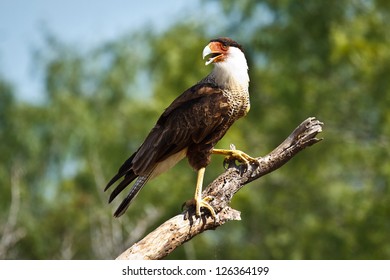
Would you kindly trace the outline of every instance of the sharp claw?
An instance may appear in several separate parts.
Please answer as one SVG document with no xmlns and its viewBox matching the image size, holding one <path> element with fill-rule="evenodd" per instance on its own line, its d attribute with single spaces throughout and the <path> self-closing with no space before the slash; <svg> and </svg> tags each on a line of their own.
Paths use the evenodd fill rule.
<svg viewBox="0 0 390 280">
<path fill-rule="evenodd" d="M 210 213 L 211 217 L 215 220 L 216 220 L 216 215 L 215 211 L 211 205 L 208 202 L 212 201 L 213 199 L 212 197 L 208 196 L 199 201 L 196 199 L 192 199 L 184 203 L 183 206 L 188 208 L 191 206 L 195 206 L 195 214 L 197 218 L 200 218 L 202 214 L 201 212 L 201 208 L 206 208 Z"/>
<path fill-rule="evenodd" d="M 232 161 L 230 160 L 234 159 L 243 163 L 249 164 L 250 163 L 258 163 L 258 161 L 257 159 L 250 156 L 242 151 L 233 149 L 229 150 L 223 150 L 215 149 L 213 150 L 215 154 L 221 154 L 226 156 L 227 161 Z"/>
<path fill-rule="evenodd" d="M 211 205 L 208 202 L 212 200 L 212 198 L 210 197 L 205 197 L 200 201 L 196 201 L 196 215 L 198 218 L 201 217 L 201 208 L 205 208 L 209 211 L 211 216 L 215 219 L 216 215 L 215 211 Z"/>
<path fill-rule="evenodd" d="M 252 163 L 258 162 L 257 161 L 256 159 L 241 151 L 235 150 L 237 151 L 232 151 L 232 153 L 231 157 L 232 157 L 238 160 L 247 164 Z"/>
</svg>

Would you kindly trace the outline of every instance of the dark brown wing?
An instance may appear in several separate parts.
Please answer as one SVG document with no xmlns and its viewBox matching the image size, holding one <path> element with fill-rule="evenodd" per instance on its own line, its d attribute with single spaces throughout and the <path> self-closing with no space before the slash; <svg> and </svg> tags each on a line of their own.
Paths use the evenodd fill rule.
<svg viewBox="0 0 390 280">
<path fill-rule="evenodd" d="M 175 100 L 164 112 L 158 120 L 155 126 L 137 152 L 132 162 L 135 174 L 147 174 L 157 163 L 182 150 L 192 144 L 207 140 L 207 137 L 225 121 L 223 116 L 227 115 L 228 109 L 227 99 L 223 94 L 222 90 L 210 84 L 197 84 L 185 92 Z"/>
<path fill-rule="evenodd" d="M 150 176 L 157 164 L 193 144 L 203 142 L 207 142 L 214 131 L 219 130 L 221 125 L 225 123 L 229 108 L 226 97 L 223 94 L 222 90 L 211 84 L 197 84 L 186 91 L 172 102 L 172 103 L 159 118 L 156 124 L 140 147 L 120 168 L 118 172 L 110 181 L 104 190 L 106 190 L 118 180 L 124 176 L 124 178 L 114 190 L 110 198 L 110 202 L 113 199 L 132 181 L 139 176 L 143 177 Z M 130 190 L 131 196 L 126 198 L 129 204 L 134 196 L 135 197 L 142 186 L 138 186 L 136 191 Z"/>
</svg>

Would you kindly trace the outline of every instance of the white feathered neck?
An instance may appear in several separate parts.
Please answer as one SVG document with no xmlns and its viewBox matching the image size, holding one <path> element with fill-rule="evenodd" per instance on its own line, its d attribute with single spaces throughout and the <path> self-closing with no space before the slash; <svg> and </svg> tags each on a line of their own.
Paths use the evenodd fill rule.
<svg viewBox="0 0 390 280">
<path fill-rule="evenodd" d="M 210 77 L 219 85 L 224 88 L 240 88 L 246 90 L 248 89 L 249 83 L 248 67 L 246 59 L 244 53 L 239 49 L 235 47 L 230 47 L 226 59 L 220 62 L 215 62 L 213 71 L 210 73 Z"/>
</svg>

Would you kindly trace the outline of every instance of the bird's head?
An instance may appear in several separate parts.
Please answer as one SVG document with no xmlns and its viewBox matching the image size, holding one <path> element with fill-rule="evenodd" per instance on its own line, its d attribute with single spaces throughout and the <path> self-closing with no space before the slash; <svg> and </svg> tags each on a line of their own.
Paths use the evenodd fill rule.
<svg viewBox="0 0 390 280">
<path fill-rule="evenodd" d="M 203 59 L 208 58 L 205 65 L 214 64 L 215 68 L 212 75 L 217 78 L 218 82 L 221 84 L 231 83 L 234 80 L 239 83 L 243 86 L 247 86 L 249 82 L 247 61 L 244 54 L 242 46 L 233 40 L 229 38 L 225 37 L 215 39 L 211 40 L 209 44 L 204 48 L 202 53 Z"/>
<path fill-rule="evenodd" d="M 212 63 L 218 63 L 226 61 L 228 58 L 236 56 L 241 53 L 243 56 L 243 51 L 242 46 L 233 40 L 229 38 L 225 37 L 215 39 L 211 40 L 209 44 L 203 49 L 203 59 L 208 56 L 210 56 L 206 62 L 206 66 Z"/>
</svg>

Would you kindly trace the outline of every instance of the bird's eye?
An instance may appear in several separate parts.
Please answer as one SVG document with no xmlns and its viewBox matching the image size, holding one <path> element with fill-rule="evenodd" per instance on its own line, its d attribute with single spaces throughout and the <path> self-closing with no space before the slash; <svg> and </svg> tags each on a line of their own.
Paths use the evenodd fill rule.
<svg viewBox="0 0 390 280">
<path fill-rule="evenodd" d="M 228 50 L 228 46 L 221 44 L 221 48 L 223 51 L 227 51 Z"/>
</svg>

